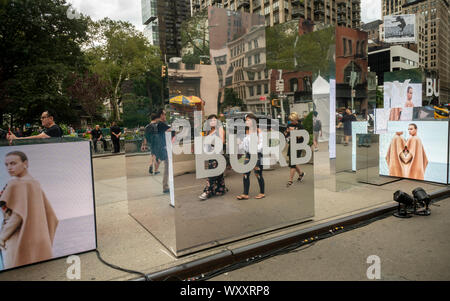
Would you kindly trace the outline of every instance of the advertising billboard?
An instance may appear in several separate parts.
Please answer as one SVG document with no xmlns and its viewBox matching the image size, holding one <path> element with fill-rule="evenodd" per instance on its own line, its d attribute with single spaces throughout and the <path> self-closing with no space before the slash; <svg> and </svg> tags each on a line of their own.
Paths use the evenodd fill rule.
<svg viewBox="0 0 450 301">
<path fill-rule="evenodd" d="M 0 217 L 0 269 L 5 270 L 96 249 L 96 231 L 93 184 L 90 145 L 88 141 L 78 142 L 4 146 L 0 147 L 0 158 L 3 166 L 0 170 L 0 184 L 1 188 L 0 199 L 1 212 Z"/>
<path fill-rule="evenodd" d="M 388 123 L 388 133 L 380 135 L 380 175 L 414 179 L 447 184 L 448 150 L 448 121 L 397 121 Z"/>
<path fill-rule="evenodd" d="M 405 43 L 409 42 L 412 43 L 416 43 L 415 14 L 404 14 L 402 15 L 389 15 L 384 17 L 384 38 L 386 43 Z"/>
</svg>

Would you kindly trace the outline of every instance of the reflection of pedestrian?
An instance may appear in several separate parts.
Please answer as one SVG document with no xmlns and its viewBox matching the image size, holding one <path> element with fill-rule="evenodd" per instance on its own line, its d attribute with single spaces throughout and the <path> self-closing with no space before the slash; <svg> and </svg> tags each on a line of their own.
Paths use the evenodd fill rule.
<svg viewBox="0 0 450 301">
<path fill-rule="evenodd" d="M 45 129 L 39 134 L 34 136 L 24 137 L 18 137 L 12 133 L 8 134 L 8 140 L 12 141 L 13 140 L 18 139 L 16 140 L 29 139 L 55 138 L 61 137 L 63 136 L 63 132 L 61 128 L 54 122 L 54 114 L 50 111 L 47 111 L 43 112 L 40 119 L 41 119 L 42 125 Z"/>
<path fill-rule="evenodd" d="M 160 157 L 159 159 L 164 163 L 163 186 L 163 193 L 168 193 L 170 192 L 168 182 L 168 174 L 169 172 L 168 167 L 169 169 L 168 162 L 168 157 L 166 145 L 166 141 L 165 136 L 166 132 L 170 131 L 170 127 L 166 124 L 166 113 L 164 109 L 162 109 L 158 111 L 157 115 L 159 116 L 158 129 L 158 133 L 160 140 L 161 147 L 160 148 Z"/>
<path fill-rule="evenodd" d="M 347 108 L 341 120 L 341 124 L 337 126 L 340 127 L 341 127 L 342 124 L 344 128 L 344 146 L 347 146 L 352 135 L 352 123 L 353 121 L 357 121 L 356 116 L 351 112 L 350 108 Z"/>
<path fill-rule="evenodd" d="M 9 181 L 0 198 L 0 204 L 4 218 L 3 224 L 0 233 L 0 245 L 2 251 L 5 269 L 7 269 L 33 263 L 50 259 L 53 257 L 52 249 L 53 241 L 58 223 L 58 220 L 45 194 L 40 185 L 28 172 L 28 158 L 23 152 L 15 151 L 7 154 L 5 160 L 5 164 L 8 172 L 13 178 Z"/>
<path fill-rule="evenodd" d="M 223 195 L 227 192 L 225 185 L 224 174 L 213 177 L 209 177 L 207 181 L 206 187 L 204 188 L 203 193 L 198 197 L 202 200 L 205 200 L 213 196 L 218 195 Z M 217 115 L 210 115 L 208 118 L 210 130 L 206 135 L 210 137 L 216 136 L 225 144 L 225 135 L 223 127 L 217 126 Z M 208 160 L 208 169 L 216 169 L 218 164 L 216 160 Z M 208 145 L 207 152 L 211 152 L 215 145 Z"/>
<path fill-rule="evenodd" d="M 99 125 L 96 125 L 95 129 L 91 131 L 92 139 L 95 153 L 97 153 L 98 152 L 97 147 L 97 141 L 102 141 L 104 150 L 105 152 L 107 149 L 107 145 L 106 141 L 103 136 L 103 134 L 101 130 Z"/>
<path fill-rule="evenodd" d="M 288 127 L 286 130 L 285 135 L 288 140 L 288 149 L 287 153 L 289 160 L 290 173 L 288 182 L 287 183 L 287 188 L 293 184 L 293 179 L 296 172 L 297 172 L 299 176 L 297 180 L 301 182 L 306 174 L 300 169 L 299 165 L 292 164 L 291 143 L 290 132 L 294 130 L 299 130 L 303 129 L 303 125 L 299 122 L 299 118 L 298 113 L 294 112 L 289 115 L 288 120 L 289 120 Z M 303 143 L 303 138 L 298 136 L 296 143 Z M 297 157 L 301 157 L 301 150 L 297 150 Z"/>
<path fill-rule="evenodd" d="M 160 152 L 163 150 L 160 137 L 158 131 L 158 125 L 160 118 L 156 112 L 151 115 L 151 122 L 145 127 L 144 132 L 144 139 L 141 147 L 141 151 L 145 151 L 148 147 L 150 151 L 149 173 L 153 175 L 153 166 L 154 168 L 154 175 L 159 174 L 158 168 L 160 163 L 159 158 L 163 156 Z"/>
<path fill-rule="evenodd" d="M 113 153 L 120 153 L 120 142 L 121 130 L 119 126 L 118 127 L 116 121 L 112 122 L 112 125 L 110 129 L 111 136 L 111 140 L 113 145 L 114 150 Z"/>
<path fill-rule="evenodd" d="M 257 178 L 260 190 L 260 193 L 254 198 L 261 199 L 265 197 L 265 182 L 263 177 L 262 154 L 262 142 L 261 131 L 256 125 L 256 116 L 250 113 L 245 116 L 246 127 L 248 128 L 248 131 L 242 142 L 239 144 L 239 148 L 245 151 L 245 163 L 248 164 L 251 156 L 250 149 L 251 135 L 257 135 L 258 144 L 257 145 L 257 155 L 258 157 L 254 172 Z M 252 172 L 248 172 L 243 175 L 243 179 L 244 193 L 236 197 L 240 200 L 249 199 L 250 179 L 250 173 Z"/>
<path fill-rule="evenodd" d="M 318 114 L 318 112 L 316 111 L 314 111 L 313 126 L 313 135 L 314 151 L 318 151 L 319 150 L 318 146 L 318 142 L 319 136 L 322 137 L 322 126 L 321 121 L 317 118 Z"/>
</svg>

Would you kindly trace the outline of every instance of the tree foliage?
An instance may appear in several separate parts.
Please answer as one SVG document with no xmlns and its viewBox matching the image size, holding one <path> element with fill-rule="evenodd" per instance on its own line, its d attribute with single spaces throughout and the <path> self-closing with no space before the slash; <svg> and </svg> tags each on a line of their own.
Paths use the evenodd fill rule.
<svg viewBox="0 0 450 301">
<path fill-rule="evenodd" d="M 243 100 L 239 98 L 237 93 L 232 89 L 228 88 L 226 88 L 224 92 L 224 102 L 223 102 L 221 107 L 223 108 L 232 107 L 244 107 L 245 104 L 244 104 Z"/>
<path fill-rule="evenodd" d="M 86 69 L 86 63 L 80 45 L 86 41 L 87 19 L 82 16 L 76 19 L 67 17 L 68 6 L 65 0 L 15 0 L 17 1 L 0 1 L 0 117 L 4 113 L 11 114 L 17 124 L 31 123 L 37 121 L 43 110 L 51 108 L 57 112 L 58 121 L 71 122 L 76 118 L 75 110 L 76 106 L 66 92 L 69 75 Z"/>
<path fill-rule="evenodd" d="M 79 103 L 83 110 L 90 118 L 91 124 L 93 124 L 94 118 L 98 116 L 102 112 L 103 108 L 103 101 L 108 97 L 107 88 L 107 84 L 96 74 L 91 74 L 87 72 L 82 76 L 77 74 L 72 74 L 72 84 L 68 88 L 68 93 L 73 99 Z"/>
<path fill-rule="evenodd" d="M 88 58 L 91 65 L 91 71 L 98 74 L 106 82 L 114 120 L 120 120 L 119 107 L 122 101 L 121 85 L 127 79 L 132 79 L 145 73 L 150 72 L 155 76 L 159 77 L 159 73 L 162 65 L 159 48 L 151 45 L 142 33 L 138 32 L 133 25 L 127 22 L 119 21 L 114 21 L 106 18 L 96 22 L 90 22 L 89 27 L 89 41 L 85 45 Z"/>
<path fill-rule="evenodd" d="M 188 20 L 184 22 L 182 27 L 181 34 L 181 44 L 186 53 L 183 57 L 183 63 L 192 64 L 199 64 L 201 59 L 206 65 L 211 62 L 206 58 L 210 56 L 210 51 L 208 17 L 208 10 L 204 10 L 192 17 Z"/>
</svg>

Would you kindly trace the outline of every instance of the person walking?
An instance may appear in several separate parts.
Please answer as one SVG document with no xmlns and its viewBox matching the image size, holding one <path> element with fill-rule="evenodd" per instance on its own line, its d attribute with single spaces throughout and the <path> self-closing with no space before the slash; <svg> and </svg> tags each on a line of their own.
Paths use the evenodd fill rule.
<svg viewBox="0 0 450 301">
<path fill-rule="evenodd" d="M 260 190 L 260 193 L 254 198 L 261 199 L 265 197 L 265 182 L 263 176 L 262 153 L 263 143 L 261 134 L 261 130 L 257 126 L 257 122 L 255 114 L 250 113 L 245 116 L 246 127 L 248 130 L 243 140 L 239 145 L 239 148 L 245 152 L 245 163 L 247 164 L 250 160 L 251 155 L 250 151 L 250 144 L 251 136 L 256 134 L 258 139 L 257 148 L 257 155 L 258 157 L 254 172 L 257 178 Z M 251 170 L 243 175 L 243 183 L 244 193 L 235 197 L 239 200 L 245 200 L 249 199 L 250 179 Z"/>
<path fill-rule="evenodd" d="M 164 156 L 161 154 L 162 148 L 162 144 L 161 146 L 158 130 L 158 124 L 160 120 L 160 116 L 158 116 L 158 113 L 152 113 L 151 116 L 151 122 L 145 127 L 144 132 L 144 138 L 143 142 L 141 146 L 141 151 L 150 150 L 149 173 L 155 175 L 159 174 L 158 167 L 159 169 L 160 160 L 159 158 Z"/>
<path fill-rule="evenodd" d="M 160 146 L 159 155 L 160 155 L 159 160 L 164 163 L 163 184 L 163 193 L 170 193 L 168 182 L 169 171 L 168 160 L 168 156 L 167 151 L 165 134 L 170 131 L 170 126 L 167 125 L 166 121 L 166 113 L 164 109 L 160 109 L 156 115 L 159 116 L 158 129 L 158 133 Z"/>
<path fill-rule="evenodd" d="M 297 172 L 299 176 L 297 180 L 299 183 L 304 179 L 305 173 L 300 169 L 299 165 L 292 164 L 291 143 L 290 139 L 290 135 L 291 131 L 303 129 L 302 125 L 299 121 L 299 117 L 296 112 L 292 112 L 287 119 L 289 120 L 288 127 L 285 132 L 286 139 L 290 140 L 289 141 L 288 146 L 288 150 L 287 154 L 289 159 L 289 164 L 290 170 L 289 179 L 287 183 L 287 187 L 290 187 L 293 183 L 293 179 L 296 172 Z M 297 143 L 303 143 L 303 138 L 301 137 L 297 137 Z M 301 150 L 297 150 L 297 157 L 301 157 Z"/>
<path fill-rule="evenodd" d="M 209 177 L 207 181 L 206 187 L 204 188 L 203 193 L 198 197 L 202 200 L 205 200 L 213 196 L 218 195 L 224 195 L 227 191 L 225 184 L 224 175 L 223 173 L 218 176 Z M 225 133 L 223 127 L 217 125 L 218 117 L 215 114 L 208 116 L 207 120 L 208 120 L 210 129 L 207 134 L 207 137 L 217 136 L 221 140 L 224 145 L 225 141 Z M 216 160 L 208 160 L 208 169 L 216 169 L 218 164 Z M 207 152 L 211 152 L 214 146 L 215 145 L 205 145 Z"/>
<path fill-rule="evenodd" d="M 345 113 L 342 118 L 341 122 L 338 126 L 338 128 L 343 126 L 344 128 L 344 146 L 347 146 L 352 135 L 352 123 L 353 121 L 357 121 L 355 114 L 351 112 L 350 108 L 346 108 Z"/>
<path fill-rule="evenodd" d="M 314 114 L 313 123 L 313 144 L 314 150 L 315 152 L 319 150 L 318 143 L 319 136 L 322 137 L 322 124 L 320 120 L 318 118 L 318 112 L 316 111 L 314 111 L 313 116 Z"/>
<path fill-rule="evenodd" d="M 113 149 L 112 153 L 120 153 L 120 138 L 122 133 L 120 128 L 115 121 L 113 121 L 111 127 L 110 126 L 111 140 L 113 145 Z"/>
</svg>

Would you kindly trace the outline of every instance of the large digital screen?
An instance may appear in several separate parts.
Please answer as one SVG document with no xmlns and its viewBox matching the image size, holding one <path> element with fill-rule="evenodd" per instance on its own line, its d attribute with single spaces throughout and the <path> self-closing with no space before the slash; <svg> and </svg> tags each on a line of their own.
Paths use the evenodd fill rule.
<svg viewBox="0 0 450 301">
<path fill-rule="evenodd" d="M 448 161 L 448 121 L 395 121 L 388 123 L 388 130 L 386 134 L 380 135 L 380 175 L 390 176 L 442 183 L 447 183 Z"/>
<path fill-rule="evenodd" d="M 93 182 L 91 163 L 90 144 L 87 140 L 78 142 L 4 146 L 0 147 L 0 159 L 2 163 L 0 170 L 0 203 L 1 207 L 0 220 L 0 270 L 5 270 L 96 249 L 96 235 Z"/>
</svg>

